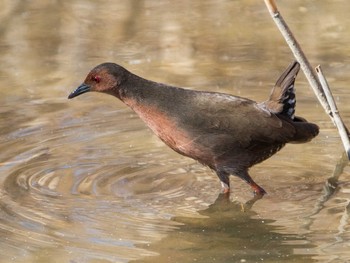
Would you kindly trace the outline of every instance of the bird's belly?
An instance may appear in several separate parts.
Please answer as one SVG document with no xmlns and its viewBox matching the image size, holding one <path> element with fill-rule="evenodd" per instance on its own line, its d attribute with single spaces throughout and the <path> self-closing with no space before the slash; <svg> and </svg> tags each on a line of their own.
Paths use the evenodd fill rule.
<svg viewBox="0 0 350 263">
<path fill-rule="evenodd" d="M 132 107 L 133 109 L 139 116 L 158 137 L 167 145 L 175 151 L 183 155 L 190 157 L 203 163 L 208 165 L 211 163 L 212 157 L 209 149 L 206 149 L 204 146 L 197 143 L 199 135 L 193 135 L 188 131 L 182 129 L 175 118 L 164 113 L 155 108 L 148 106 L 141 106 L 139 105 Z"/>
</svg>

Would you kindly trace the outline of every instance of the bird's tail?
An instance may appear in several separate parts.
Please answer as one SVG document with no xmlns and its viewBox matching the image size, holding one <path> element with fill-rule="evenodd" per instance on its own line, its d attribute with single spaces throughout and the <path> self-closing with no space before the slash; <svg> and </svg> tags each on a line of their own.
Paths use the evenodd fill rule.
<svg viewBox="0 0 350 263">
<path fill-rule="evenodd" d="M 291 143 L 304 143 L 309 141 L 318 135 L 319 131 L 319 127 L 316 124 L 308 122 L 308 121 L 301 117 L 295 116 L 294 120 L 293 121 L 293 125 L 295 129 L 296 132 Z"/>
<path fill-rule="evenodd" d="M 300 67 L 299 63 L 297 61 L 293 61 L 288 67 L 282 74 L 277 81 L 271 92 L 270 96 L 268 100 L 264 102 L 265 107 L 271 112 L 276 114 L 280 114 L 285 116 L 291 119 L 294 119 L 294 117 L 296 102 L 295 88 L 294 85 L 295 79 L 299 71 Z"/>
</svg>

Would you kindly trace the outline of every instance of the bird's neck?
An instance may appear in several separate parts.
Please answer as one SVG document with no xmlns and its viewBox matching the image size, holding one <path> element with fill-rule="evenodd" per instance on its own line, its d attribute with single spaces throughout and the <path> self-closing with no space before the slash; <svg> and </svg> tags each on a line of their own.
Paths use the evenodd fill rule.
<svg viewBox="0 0 350 263">
<path fill-rule="evenodd" d="M 167 108 L 181 96 L 183 89 L 148 80 L 133 74 L 128 76 L 128 77 L 120 87 L 118 91 L 113 95 L 117 97 L 127 105 L 133 109 L 137 106 L 147 107 L 148 106 L 156 107 L 160 109 Z"/>
<path fill-rule="evenodd" d="M 124 82 L 124 84 L 120 89 L 117 97 L 133 110 L 161 140 L 165 142 L 170 147 L 179 153 L 184 154 L 182 147 L 182 145 L 187 145 L 191 140 L 186 132 L 181 130 L 179 127 L 178 121 L 179 111 L 185 110 L 181 106 L 185 98 L 184 89 L 178 88 L 147 80 L 137 76 L 127 76 L 133 78 Z M 177 133 L 173 133 L 176 129 Z"/>
</svg>

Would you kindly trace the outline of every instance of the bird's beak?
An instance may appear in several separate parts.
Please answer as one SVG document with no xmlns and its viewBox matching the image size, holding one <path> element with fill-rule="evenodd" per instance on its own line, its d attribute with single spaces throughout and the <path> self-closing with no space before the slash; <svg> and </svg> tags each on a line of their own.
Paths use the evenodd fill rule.
<svg viewBox="0 0 350 263">
<path fill-rule="evenodd" d="M 90 89 L 91 91 L 90 86 L 89 86 L 83 83 L 84 84 L 82 84 L 71 93 L 68 97 L 68 99 L 71 99 L 77 96 L 90 91 Z"/>
</svg>

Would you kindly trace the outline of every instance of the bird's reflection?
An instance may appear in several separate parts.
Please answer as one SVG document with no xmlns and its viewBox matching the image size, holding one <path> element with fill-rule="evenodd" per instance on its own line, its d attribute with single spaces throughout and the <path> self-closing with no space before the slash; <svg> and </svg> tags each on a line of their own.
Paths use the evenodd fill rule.
<svg viewBox="0 0 350 263">
<path fill-rule="evenodd" d="M 283 234 L 278 232 L 279 226 L 274 225 L 275 220 L 260 218 L 258 214 L 253 210 L 253 205 L 262 197 L 256 196 L 251 200 L 243 204 L 237 201 L 232 201 L 223 194 L 220 194 L 215 201 L 206 209 L 198 212 L 199 217 L 174 217 L 172 220 L 180 224 L 177 230 L 171 232 L 159 242 L 152 244 L 147 244 L 147 249 L 160 254 L 156 257 L 145 258 L 138 262 L 142 262 L 212 262 L 259 262 L 263 260 L 269 262 L 313 262 L 312 254 L 294 254 L 295 248 L 307 249 L 311 247 L 305 237 L 293 234 Z"/>
</svg>

